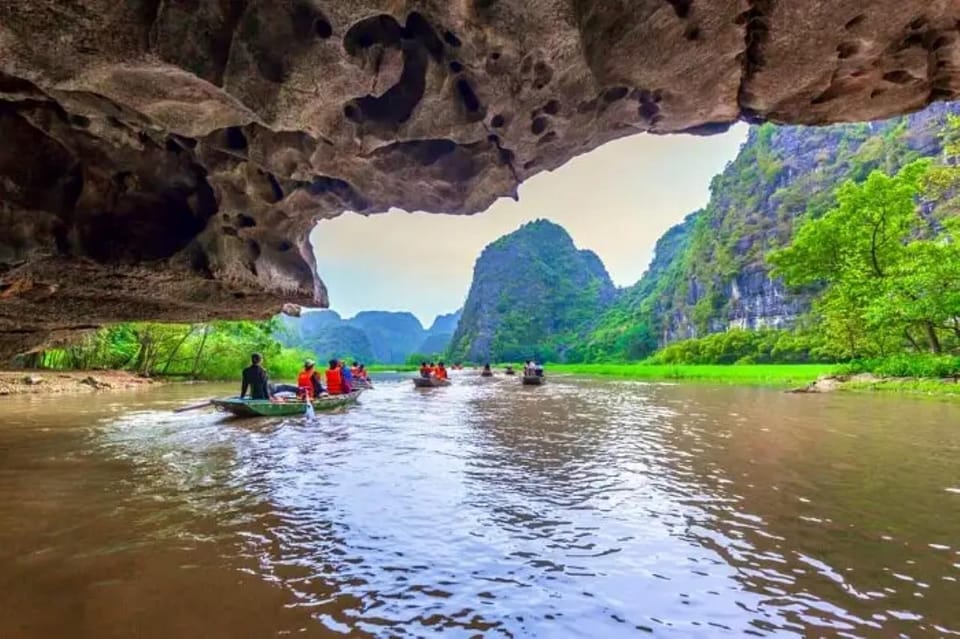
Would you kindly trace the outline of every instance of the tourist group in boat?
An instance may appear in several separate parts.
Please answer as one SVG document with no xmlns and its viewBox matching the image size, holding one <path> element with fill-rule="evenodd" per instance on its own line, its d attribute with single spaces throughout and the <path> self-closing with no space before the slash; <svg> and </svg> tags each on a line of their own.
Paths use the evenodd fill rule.
<svg viewBox="0 0 960 639">
<path fill-rule="evenodd" d="M 242 371 L 241 391 L 239 399 L 246 399 L 248 394 L 251 400 L 278 400 L 286 397 L 295 398 L 300 401 L 312 400 L 325 395 L 348 395 L 360 388 L 369 388 L 371 385 L 365 364 L 354 362 L 349 367 L 346 362 L 335 359 L 329 360 L 327 369 L 321 374 L 314 361 L 309 359 L 304 362 L 303 370 L 299 373 L 296 385 L 282 384 L 271 384 L 266 370 L 263 365 L 263 356 L 255 352 L 251 357 L 251 365 Z"/>
</svg>

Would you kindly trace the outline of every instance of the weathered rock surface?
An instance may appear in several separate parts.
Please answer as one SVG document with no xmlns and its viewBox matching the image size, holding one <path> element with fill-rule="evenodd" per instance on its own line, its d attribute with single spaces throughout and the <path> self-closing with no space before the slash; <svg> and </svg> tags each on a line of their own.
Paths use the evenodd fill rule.
<svg viewBox="0 0 960 639">
<path fill-rule="evenodd" d="M 515 194 L 520 181 L 615 138 L 640 132 L 717 132 L 739 118 L 805 124 L 870 119 L 916 110 L 935 100 L 953 99 L 960 88 L 959 2 L 955 0 L 735 0 L 728 2 L 681 0 L 349 0 L 5 0 L 0 6 L 0 350 L 23 350 L 57 335 L 111 321 L 148 318 L 173 320 L 268 315 L 284 302 L 324 304 L 326 293 L 315 273 L 306 234 L 314 222 L 350 210 L 366 214 L 396 207 L 448 213 L 476 213 L 501 196 Z"/>
</svg>

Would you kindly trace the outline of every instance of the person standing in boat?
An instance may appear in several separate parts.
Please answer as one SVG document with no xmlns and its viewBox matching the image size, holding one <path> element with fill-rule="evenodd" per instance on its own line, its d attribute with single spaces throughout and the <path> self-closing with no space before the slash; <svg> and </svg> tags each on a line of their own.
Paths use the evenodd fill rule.
<svg viewBox="0 0 960 639">
<path fill-rule="evenodd" d="M 347 394 L 352 391 L 353 381 L 353 376 L 351 370 L 346 364 L 346 362 L 342 362 L 341 365 L 342 393 Z"/>
<path fill-rule="evenodd" d="M 251 365 L 242 371 L 242 382 L 240 399 L 244 399 L 249 388 L 251 399 L 258 400 L 266 400 L 271 399 L 271 393 L 268 373 L 262 366 L 263 358 L 258 352 L 251 355 Z"/>
</svg>

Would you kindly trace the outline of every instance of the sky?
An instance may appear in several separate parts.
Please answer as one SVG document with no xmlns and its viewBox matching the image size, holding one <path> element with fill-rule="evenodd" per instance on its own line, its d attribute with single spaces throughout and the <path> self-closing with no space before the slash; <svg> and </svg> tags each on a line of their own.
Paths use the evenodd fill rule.
<svg viewBox="0 0 960 639">
<path fill-rule="evenodd" d="M 710 181 L 735 155 L 746 138 L 747 126 L 740 123 L 724 134 L 710 137 L 640 135 L 617 140 L 576 158 L 552 172 L 541 173 L 520 185 L 518 201 L 503 197 L 483 213 L 467 216 L 405 212 L 396 210 L 367 217 L 352 213 L 318 223 L 311 236 L 317 259 L 317 270 L 329 290 L 330 306 L 346 318 L 364 310 L 411 311 L 427 327 L 437 314 L 451 312 L 462 306 L 468 292 L 476 259 L 486 245 L 529 221 L 544 217 L 566 228 L 578 248 L 596 251 L 617 286 L 636 284 L 652 259 L 655 243 L 665 231 L 708 202 Z M 429 257 L 429 276 L 425 276 L 424 255 Z"/>
</svg>

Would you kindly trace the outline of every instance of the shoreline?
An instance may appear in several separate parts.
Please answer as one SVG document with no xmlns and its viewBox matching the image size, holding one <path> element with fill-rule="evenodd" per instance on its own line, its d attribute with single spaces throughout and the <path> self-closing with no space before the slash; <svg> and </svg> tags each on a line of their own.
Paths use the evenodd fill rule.
<svg viewBox="0 0 960 639">
<path fill-rule="evenodd" d="M 0 397 L 51 394 L 79 394 L 97 392 L 112 392 L 142 389 L 156 385 L 170 383 L 169 380 L 142 377 L 128 371 L 108 370 L 90 370 L 78 371 L 56 370 L 0 370 Z"/>
<path fill-rule="evenodd" d="M 839 375 L 834 372 L 838 365 L 810 364 L 687 365 L 615 364 L 588 364 L 566 365 L 547 365 L 547 375 L 551 373 L 610 379 L 657 382 L 716 384 L 738 386 L 766 387 L 796 394 L 859 393 L 878 393 L 887 396 L 899 395 L 914 398 L 926 398 L 960 402 L 960 380 L 952 378 L 883 377 L 870 374 Z"/>
</svg>

